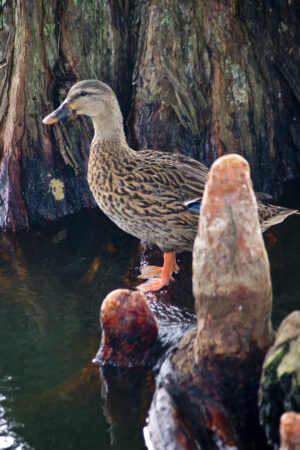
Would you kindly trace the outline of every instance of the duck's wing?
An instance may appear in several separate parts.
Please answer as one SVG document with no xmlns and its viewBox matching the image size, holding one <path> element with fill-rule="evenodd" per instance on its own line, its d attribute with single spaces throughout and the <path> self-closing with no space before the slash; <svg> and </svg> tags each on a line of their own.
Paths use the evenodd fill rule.
<svg viewBox="0 0 300 450">
<path fill-rule="evenodd" d="M 151 202 L 151 198 L 158 205 L 161 211 L 164 206 L 168 205 L 169 211 L 181 213 L 180 212 L 188 211 L 191 215 L 199 215 L 199 210 L 209 169 L 199 162 L 193 159 L 182 155 L 146 150 L 144 151 L 135 152 L 135 157 L 130 171 L 126 176 L 122 177 L 122 183 L 133 191 L 137 191 Z M 285 220 L 285 218 L 292 214 L 299 214 L 299 211 L 273 205 L 266 202 L 270 200 L 271 196 L 264 193 L 258 192 L 256 195 L 258 206 L 259 219 L 261 224 L 262 231 Z"/>
<path fill-rule="evenodd" d="M 210 169 L 198 161 L 180 154 L 171 154 L 147 150 L 138 152 L 139 156 L 133 169 L 133 175 L 147 183 L 149 182 L 158 191 L 174 191 L 178 198 L 183 201 L 186 206 L 196 206 L 193 204 L 202 199 L 203 194 L 208 173 Z M 255 192 L 256 198 L 262 205 L 272 199 L 271 195 L 261 192 Z"/>
<path fill-rule="evenodd" d="M 141 151 L 136 153 L 136 157 L 130 173 L 123 178 L 124 184 L 135 183 L 138 189 L 144 191 L 145 195 L 152 195 L 170 202 L 178 201 L 188 209 L 188 205 L 201 200 L 203 193 L 207 176 L 209 169 L 205 166 L 197 161 L 181 155 L 152 151 Z"/>
<path fill-rule="evenodd" d="M 260 192 L 255 192 L 255 194 L 257 201 L 259 201 L 264 202 L 262 203 L 268 202 L 273 199 L 272 195 L 266 193 Z"/>
</svg>

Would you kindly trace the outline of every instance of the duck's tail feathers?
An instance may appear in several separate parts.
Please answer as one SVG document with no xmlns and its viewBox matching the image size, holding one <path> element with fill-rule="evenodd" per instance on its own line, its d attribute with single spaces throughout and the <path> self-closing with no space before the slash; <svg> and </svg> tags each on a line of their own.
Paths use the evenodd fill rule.
<svg viewBox="0 0 300 450">
<path fill-rule="evenodd" d="M 289 216 L 293 214 L 299 215 L 300 211 L 293 209 L 289 209 L 284 207 L 272 205 L 268 204 L 269 205 L 260 205 L 260 209 L 261 221 L 261 228 L 262 232 L 266 231 L 270 227 L 278 224 L 282 222 Z"/>
</svg>

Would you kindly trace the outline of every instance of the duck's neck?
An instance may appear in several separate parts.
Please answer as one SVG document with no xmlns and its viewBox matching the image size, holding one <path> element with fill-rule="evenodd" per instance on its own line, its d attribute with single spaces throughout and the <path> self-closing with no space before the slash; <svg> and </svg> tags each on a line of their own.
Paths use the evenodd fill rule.
<svg viewBox="0 0 300 450">
<path fill-rule="evenodd" d="M 111 122 L 106 127 L 103 118 L 100 120 L 93 119 L 94 128 L 95 132 L 90 151 L 89 161 L 90 171 L 94 166 L 94 162 L 99 167 L 106 167 L 117 168 L 119 164 L 131 157 L 132 150 L 128 146 L 123 128 L 123 124 L 118 123 L 115 127 Z"/>
<path fill-rule="evenodd" d="M 116 138 L 123 144 L 127 146 L 126 138 L 123 127 L 123 119 L 120 109 L 114 111 L 114 115 L 109 113 L 106 115 L 91 117 L 93 122 L 94 130 L 94 138 L 93 140 L 98 142 L 107 141 Z"/>
</svg>

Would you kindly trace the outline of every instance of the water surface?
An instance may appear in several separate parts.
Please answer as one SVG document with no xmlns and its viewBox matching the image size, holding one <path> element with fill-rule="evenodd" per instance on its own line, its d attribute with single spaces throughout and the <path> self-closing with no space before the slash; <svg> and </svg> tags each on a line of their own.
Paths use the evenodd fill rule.
<svg viewBox="0 0 300 450">
<path fill-rule="evenodd" d="M 114 369 L 107 369 L 100 376 L 98 367 L 91 362 L 99 347 L 100 332 L 98 315 L 101 303 L 107 293 L 119 287 L 132 288 L 136 283 L 140 258 L 138 251 L 138 241 L 119 230 L 101 214 L 72 217 L 43 229 L 11 235 L 2 234 L 0 244 L 0 449 L 97 449 L 136 450 L 143 449 L 142 428 L 153 390 L 153 378 L 151 371 L 138 369 L 121 373 Z M 265 238 L 270 260 L 274 295 L 273 322 L 276 327 L 289 312 L 300 307 L 300 217 L 295 216 L 271 230 Z M 166 346 L 179 339 L 180 335 L 194 324 L 195 318 L 191 309 L 190 278 L 186 296 L 170 302 L 163 301 L 162 294 L 149 296 L 151 305 L 158 317 L 161 330 L 160 334 Z M 181 263 L 190 264 L 190 256 L 180 257 Z M 176 279 L 177 284 L 181 282 L 179 274 Z M 173 285 L 170 292 L 176 291 Z"/>
</svg>

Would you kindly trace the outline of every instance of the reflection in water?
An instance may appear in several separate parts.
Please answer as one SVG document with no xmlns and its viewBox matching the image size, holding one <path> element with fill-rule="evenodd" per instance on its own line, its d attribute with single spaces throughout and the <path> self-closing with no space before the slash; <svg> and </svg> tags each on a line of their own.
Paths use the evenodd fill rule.
<svg viewBox="0 0 300 450">
<path fill-rule="evenodd" d="M 281 321 L 291 312 L 300 308 L 300 279 L 299 275 L 300 269 L 300 216 L 294 216 L 279 226 L 271 230 L 275 238 L 276 242 L 268 252 L 270 262 L 273 293 L 273 326 L 277 329 Z"/>
<path fill-rule="evenodd" d="M 145 423 L 146 417 L 154 390 L 154 379 L 151 370 L 144 368 L 131 368 L 121 369 L 114 367 L 100 367 L 100 375 L 102 382 L 102 396 L 104 405 L 103 409 L 108 422 L 110 424 L 111 448 L 118 450 L 145 449 L 143 438 L 141 431 Z"/>
<path fill-rule="evenodd" d="M 110 440 L 107 423 L 101 409 L 99 372 L 97 366 L 89 364 L 98 349 L 99 341 L 99 306 L 106 294 L 117 286 L 126 287 L 129 278 L 128 267 L 134 267 L 137 251 L 137 242 L 118 230 L 100 215 L 99 218 L 72 218 L 49 228 L 32 233 L 23 232 L 17 235 L 2 235 L 0 245 L 0 353 L 1 357 L 0 376 L 0 391 L 3 395 L 1 405 L 5 412 L 2 418 L 0 433 L 3 448 L 17 448 L 22 443 L 29 448 L 44 449 L 66 449 L 109 448 Z"/>
<path fill-rule="evenodd" d="M 0 241 L 0 447 L 8 449 L 95 449 L 136 450 L 143 449 L 142 428 L 153 389 L 152 373 L 138 369 L 122 373 L 112 367 L 100 371 L 91 361 L 97 352 L 100 340 L 99 317 L 100 304 L 109 291 L 118 288 L 134 288 L 140 261 L 137 248 L 137 241 L 116 228 L 102 215 L 91 217 L 86 215 L 78 218 L 73 217 L 56 224 L 32 233 L 26 232 L 13 235 L 2 234 Z M 291 310 L 299 309 L 300 279 L 300 217 L 295 215 L 279 226 L 272 229 L 266 239 L 271 264 L 274 296 L 273 316 L 276 327 Z M 183 333 L 195 325 L 195 318 L 191 306 L 190 276 L 184 280 L 181 271 L 174 283 L 162 293 L 148 295 L 151 307 L 157 316 L 160 327 L 159 334 L 163 350 L 180 339 Z M 180 294 L 176 296 L 176 282 L 181 286 Z M 182 255 L 180 261 L 189 261 Z M 188 289 L 181 288 L 189 283 Z"/>
</svg>

